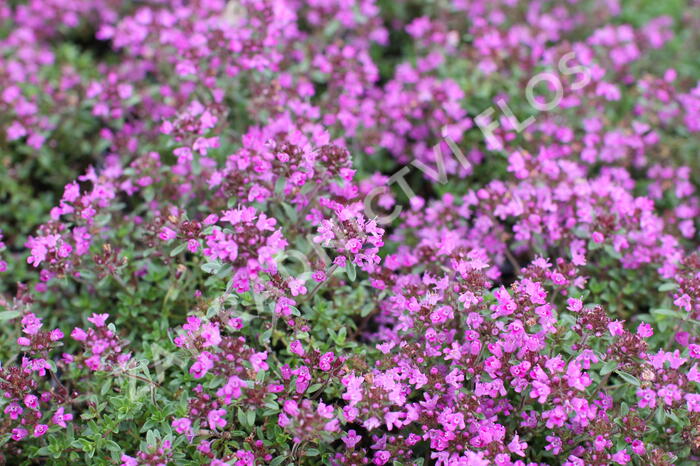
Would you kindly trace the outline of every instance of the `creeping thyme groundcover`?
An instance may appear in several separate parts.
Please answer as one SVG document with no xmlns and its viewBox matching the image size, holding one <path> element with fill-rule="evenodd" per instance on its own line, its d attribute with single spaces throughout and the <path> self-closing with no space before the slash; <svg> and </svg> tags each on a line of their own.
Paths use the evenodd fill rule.
<svg viewBox="0 0 700 466">
<path fill-rule="evenodd" d="M 0 9 L 0 464 L 191 465 L 695 465 L 700 463 L 700 64 L 700 3 L 696 0 L 4 0 Z"/>
</svg>

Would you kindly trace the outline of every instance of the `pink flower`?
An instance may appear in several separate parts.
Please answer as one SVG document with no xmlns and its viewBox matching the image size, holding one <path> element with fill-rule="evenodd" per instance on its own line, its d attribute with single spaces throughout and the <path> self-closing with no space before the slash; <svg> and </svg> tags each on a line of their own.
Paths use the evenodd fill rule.
<svg viewBox="0 0 700 466">
<path fill-rule="evenodd" d="M 217 396 L 224 399 L 223 401 L 226 405 L 230 404 L 232 399 L 237 399 L 241 396 L 242 392 L 242 388 L 246 386 L 245 382 L 237 376 L 230 376 L 228 379 L 226 384 L 219 389 L 216 393 Z"/>
<path fill-rule="evenodd" d="M 389 460 L 391 456 L 390 452 L 385 450 L 382 450 L 375 452 L 373 461 L 372 459 L 373 464 L 380 466 L 386 464 Z"/>
<path fill-rule="evenodd" d="M 355 238 L 351 238 L 353 239 L 348 240 L 345 245 L 345 249 L 353 253 L 354 254 L 356 254 L 361 250 L 362 246 L 361 242 L 357 239 Z"/>
<path fill-rule="evenodd" d="M 362 437 L 362 436 L 357 435 L 356 430 L 352 429 L 348 431 L 346 436 L 342 437 L 342 439 L 341 439 L 345 444 L 347 448 L 352 449 L 361 441 Z"/>
<path fill-rule="evenodd" d="M 137 459 L 132 457 L 125 454 L 122 454 L 120 458 L 121 462 L 123 463 L 119 466 L 138 466 L 139 463 L 138 463 Z"/>
<path fill-rule="evenodd" d="M 634 453 L 641 456 L 645 454 L 646 453 L 646 449 L 644 444 L 641 440 L 637 439 L 636 439 L 632 442 L 631 447 Z"/>
<path fill-rule="evenodd" d="M 304 285 L 304 281 L 299 279 L 290 279 L 288 285 L 292 294 L 292 296 L 296 296 L 306 294 L 307 289 Z"/>
<path fill-rule="evenodd" d="M 546 436 L 546 440 L 550 443 L 544 447 L 546 451 L 551 451 L 552 454 L 557 455 L 561 452 L 561 449 L 563 444 L 560 438 L 555 436 Z"/>
<path fill-rule="evenodd" d="M 64 407 L 60 407 L 55 413 L 52 417 L 52 422 L 57 425 L 64 428 L 67 427 L 66 421 L 67 423 L 73 419 L 73 415 L 64 413 Z"/>
<path fill-rule="evenodd" d="M 638 325 L 637 333 L 640 337 L 645 338 L 651 337 L 654 333 L 653 329 L 650 324 L 644 323 L 640 323 L 639 327 Z"/>
<path fill-rule="evenodd" d="M 195 362 L 190 368 L 189 373 L 196 379 L 203 377 L 210 369 L 214 367 L 213 361 L 211 353 L 205 352 L 200 353 Z"/>
<path fill-rule="evenodd" d="M 321 401 L 320 400 L 317 409 L 317 411 L 318 415 L 326 419 L 332 419 L 334 410 L 333 405 L 327 405 Z"/>
<path fill-rule="evenodd" d="M 166 242 L 170 241 L 176 238 L 177 237 L 177 233 L 173 230 L 167 227 L 163 227 L 158 237 L 162 240 Z"/>
<path fill-rule="evenodd" d="M 608 328 L 612 336 L 619 336 L 624 335 L 624 329 L 621 321 L 613 321 L 608 324 Z"/>
<path fill-rule="evenodd" d="M 286 400 L 283 404 L 283 411 L 287 414 L 291 416 L 298 416 L 300 412 L 298 406 L 297 402 L 293 400 Z"/>
<path fill-rule="evenodd" d="M 188 251 L 192 253 L 196 253 L 199 249 L 200 245 L 198 241 L 194 239 L 190 239 L 187 243 L 187 247 Z"/>
<path fill-rule="evenodd" d="M 341 268 L 343 268 L 346 266 L 347 258 L 344 256 L 337 256 L 333 261 L 334 264 Z"/>
<path fill-rule="evenodd" d="M 324 371 L 327 371 L 331 369 L 331 365 L 335 360 L 335 356 L 333 352 L 328 352 L 324 354 L 320 357 L 319 364 L 319 368 Z"/>
<path fill-rule="evenodd" d="M 83 341 L 87 340 L 87 333 L 84 332 L 86 331 L 78 327 L 75 327 L 71 333 L 70 335 L 74 340 L 79 341 Z"/>
<path fill-rule="evenodd" d="M 266 351 L 264 352 L 254 353 L 250 358 L 250 362 L 256 372 L 267 370 L 269 367 L 267 363 L 265 362 L 268 356 Z"/>
<path fill-rule="evenodd" d="M 278 425 L 283 428 L 288 427 L 291 423 L 291 419 L 284 413 L 286 412 L 281 412 L 278 416 Z"/>
<path fill-rule="evenodd" d="M 93 313 L 92 316 L 87 319 L 88 321 L 92 323 L 97 327 L 102 327 L 106 324 L 105 323 L 109 316 L 110 315 L 106 313 L 102 314 L 97 314 Z"/>
<path fill-rule="evenodd" d="M 282 297 L 276 302 L 275 309 L 275 313 L 286 317 L 291 315 L 291 308 L 296 302 L 286 297 Z"/>
<path fill-rule="evenodd" d="M 24 403 L 28 408 L 33 409 L 37 409 L 39 405 L 38 399 L 35 395 L 29 394 L 24 397 Z"/>
<path fill-rule="evenodd" d="M 4 413 L 10 417 L 10 419 L 15 420 L 22 414 L 24 410 L 23 409 L 20 405 L 15 402 L 14 402 L 6 406 L 4 410 Z"/>
<path fill-rule="evenodd" d="M 685 397 L 687 405 L 688 412 L 700 412 L 700 394 L 686 394 Z"/>
<path fill-rule="evenodd" d="M 539 403 L 545 403 L 547 399 L 551 392 L 550 387 L 545 383 L 538 381 L 532 381 L 532 389 L 529 395 L 533 398 L 536 398 Z"/>
<path fill-rule="evenodd" d="M 23 428 L 15 428 L 13 429 L 12 430 L 12 439 L 16 441 L 19 441 L 26 437 L 28 434 L 27 430 Z"/>
<path fill-rule="evenodd" d="M 212 324 L 208 322 L 202 326 L 202 330 L 200 335 L 204 340 L 203 347 L 208 347 L 217 345 L 222 341 L 217 323 Z"/>
<path fill-rule="evenodd" d="M 48 426 L 44 424 L 37 424 L 34 429 L 33 433 L 34 437 L 40 437 L 44 435 L 48 430 Z"/>
<path fill-rule="evenodd" d="M 653 409 L 656 405 L 656 393 L 654 390 L 646 389 L 639 389 L 636 393 L 640 399 L 639 404 L 640 408 L 645 408 L 647 407 Z"/>
<path fill-rule="evenodd" d="M 618 464 L 624 465 L 628 463 L 631 459 L 630 455 L 628 455 L 624 449 L 623 449 L 612 455 L 612 460 Z"/>
<path fill-rule="evenodd" d="M 695 344 L 691 344 L 688 346 L 689 352 L 689 356 L 694 359 L 700 359 L 700 345 Z"/>
<path fill-rule="evenodd" d="M 304 349 L 301 342 L 298 340 L 294 340 L 290 345 L 290 351 L 295 354 L 299 356 L 303 356 L 305 353 Z"/>
<path fill-rule="evenodd" d="M 610 442 L 604 437 L 601 435 L 599 435 L 595 437 L 593 444 L 596 451 L 601 451 L 605 450 Z"/>
<path fill-rule="evenodd" d="M 23 332 L 30 335 L 35 335 L 39 332 L 42 325 L 41 319 L 36 317 L 33 313 L 28 313 L 22 318 L 21 322 L 23 326 Z"/>
<path fill-rule="evenodd" d="M 210 429 L 215 430 L 218 428 L 223 428 L 227 423 L 225 419 L 222 417 L 226 415 L 226 409 L 218 409 L 216 410 L 212 410 L 208 413 L 207 417 L 208 423 Z"/>
<path fill-rule="evenodd" d="M 573 312 L 577 312 L 581 310 L 583 306 L 583 304 L 581 300 L 576 298 L 568 298 L 567 303 L 568 304 L 567 309 Z"/>
<path fill-rule="evenodd" d="M 508 446 L 509 451 L 519 456 L 524 457 L 525 455 L 525 450 L 527 447 L 527 442 L 519 442 L 519 435 L 515 434 L 512 439 Z"/>
<path fill-rule="evenodd" d="M 236 453 L 236 457 L 240 460 L 235 464 L 238 466 L 255 466 L 256 462 L 254 453 L 250 451 L 244 450 L 238 450 Z M 224 463 L 227 464 L 229 463 Z"/>
<path fill-rule="evenodd" d="M 192 425 L 190 418 L 179 418 L 172 421 L 172 426 L 178 434 L 183 434 L 188 433 Z"/>
<path fill-rule="evenodd" d="M 674 304 L 679 307 L 689 312 L 692 310 L 691 298 L 688 294 L 684 294 L 674 300 Z"/>
<path fill-rule="evenodd" d="M 87 367 L 92 370 L 95 371 L 99 370 L 101 366 L 101 360 L 100 356 L 96 354 L 86 359 L 84 362 Z"/>
</svg>

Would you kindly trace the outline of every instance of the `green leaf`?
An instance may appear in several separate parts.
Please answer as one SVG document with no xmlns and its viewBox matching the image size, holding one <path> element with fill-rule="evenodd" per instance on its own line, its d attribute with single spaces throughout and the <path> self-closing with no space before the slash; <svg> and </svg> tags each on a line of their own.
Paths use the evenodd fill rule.
<svg viewBox="0 0 700 466">
<path fill-rule="evenodd" d="M 176 247 L 170 252 L 170 256 L 173 257 L 179 254 L 184 251 L 187 245 L 186 243 L 182 243 Z"/>
<path fill-rule="evenodd" d="M 675 423 L 680 425 L 682 422 L 681 420 L 674 411 L 669 411 L 667 414 L 668 417 Z"/>
<path fill-rule="evenodd" d="M 118 453 L 122 451 L 121 447 L 115 442 L 111 440 L 105 440 L 105 445 L 107 449 L 113 452 L 117 452 Z"/>
<path fill-rule="evenodd" d="M 626 416 L 629 412 L 629 406 L 627 403 L 623 402 L 622 402 L 620 406 L 620 415 L 622 416 Z"/>
<path fill-rule="evenodd" d="M 264 344 L 270 340 L 272 333 L 272 329 L 269 329 L 260 334 L 260 336 L 259 341 Z"/>
<path fill-rule="evenodd" d="M 356 268 L 354 263 L 350 262 L 346 265 L 346 273 L 350 281 L 355 281 L 356 277 Z"/>
<path fill-rule="evenodd" d="M 296 222 L 298 217 L 297 215 L 297 211 L 292 206 L 285 202 L 282 202 L 282 207 L 286 215 L 292 222 Z"/>
<path fill-rule="evenodd" d="M 679 311 L 675 311 L 670 309 L 658 308 L 659 309 L 654 309 L 650 312 L 656 316 L 662 316 L 678 318 L 683 319 L 687 316 Z"/>
<path fill-rule="evenodd" d="M 665 283 L 659 286 L 658 289 L 659 292 L 666 292 L 674 290 L 678 288 L 678 284 L 673 282 L 668 282 L 670 283 Z"/>
<path fill-rule="evenodd" d="M 600 373 L 602 375 L 606 375 L 610 373 L 617 367 L 618 363 L 616 360 L 612 360 L 605 362 L 601 368 Z"/>
<path fill-rule="evenodd" d="M 252 426 L 248 423 L 248 418 L 245 412 L 240 408 L 238 408 L 237 413 L 237 417 L 239 422 L 241 426 L 248 428 Z"/>
<path fill-rule="evenodd" d="M 286 460 L 287 456 L 283 455 L 280 455 L 275 458 L 270 462 L 270 466 L 280 466 Z"/>
<path fill-rule="evenodd" d="M 4 312 L 0 312 L 0 321 L 4 321 L 14 319 L 20 316 L 20 312 L 16 311 L 2 311 Z"/>
<path fill-rule="evenodd" d="M 635 377 L 634 376 L 623 371 L 616 370 L 615 373 L 621 377 L 621 378 L 627 382 L 636 386 L 640 386 L 641 384 L 639 380 Z"/>
<path fill-rule="evenodd" d="M 103 384 L 100 390 L 100 394 L 103 396 L 107 394 L 111 388 L 112 384 L 112 380 L 111 378 L 107 378 Z"/>
<path fill-rule="evenodd" d="M 342 327 L 339 331 L 336 339 L 336 343 L 340 345 L 344 344 L 347 335 L 347 331 L 346 327 Z"/>
<path fill-rule="evenodd" d="M 158 438 L 157 431 L 153 430 L 149 430 L 146 435 L 147 444 L 150 446 L 155 446 Z"/>
<path fill-rule="evenodd" d="M 361 317 L 365 317 L 369 315 L 374 309 L 374 303 L 372 302 L 370 302 L 361 309 L 361 314 L 360 312 Z"/>
<path fill-rule="evenodd" d="M 212 274 L 216 274 L 220 269 L 221 265 L 215 262 L 210 262 L 202 265 L 201 268 L 204 272 Z"/>
<path fill-rule="evenodd" d="M 322 387 L 324 385 L 321 383 L 316 383 L 312 385 L 311 385 L 308 390 L 308 393 L 312 393 L 316 391 Z"/>
<path fill-rule="evenodd" d="M 37 450 L 32 456 L 36 457 L 37 456 L 47 456 L 50 454 L 49 449 L 49 448 L 45 446 Z"/>
<path fill-rule="evenodd" d="M 658 407 L 655 414 L 656 421 L 661 425 L 664 425 L 666 420 L 666 413 L 664 408 L 662 407 Z"/>
<path fill-rule="evenodd" d="M 614 249 L 611 245 L 607 244 L 603 245 L 604 250 L 608 253 L 608 255 L 616 259 L 620 259 L 622 257 L 620 253 Z"/>
<path fill-rule="evenodd" d="M 276 194 L 282 194 L 286 185 L 286 178 L 281 176 L 277 180 L 275 184 L 275 188 L 274 190 Z"/>
</svg>

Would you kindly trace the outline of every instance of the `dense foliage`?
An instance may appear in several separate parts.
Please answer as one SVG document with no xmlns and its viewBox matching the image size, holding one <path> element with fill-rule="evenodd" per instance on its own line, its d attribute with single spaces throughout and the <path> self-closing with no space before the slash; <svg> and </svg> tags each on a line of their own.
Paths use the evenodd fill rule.
<svg viewBox="0 0 700 466">
<path fill-rule="evenodd" d="M 384 464 L 417 465 L 695 465 L 700 461 L 700 197 L 700 66 L 700 1 L 538 0 L 11 0 L 0 3 L 0 461 L 12 464 L 189 465 Z"/>
</svg>

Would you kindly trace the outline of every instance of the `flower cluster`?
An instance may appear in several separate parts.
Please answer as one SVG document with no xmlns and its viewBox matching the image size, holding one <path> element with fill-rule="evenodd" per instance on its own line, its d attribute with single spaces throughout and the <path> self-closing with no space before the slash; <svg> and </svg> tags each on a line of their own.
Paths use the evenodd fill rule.
<svg viewBox="0 0 700 466">
<path fill-rule="evenodd" d="M 498 466 L 643 464 L 688 466 L 700 461 L 700 320 L 699 187 L 700 75 L 694 62 L 700 37 L 700 3 L 636 6 L 619 1 L 456 0 L 448 3 L 348 0 L 23 0 L 0 5 L 0 299 L 0 463 L 12 455 L 24 462 L 142 465 L 375 464 Z"/>
<path fill-rule="evenodd" d="M 124 369 L 127 363 L 130 359 L 132 355 L 123 352 L 125 344 L 114 331 L 112 326 L 106 326 L 106 320 L 110 316 L 106 314 L 93 314 L 87 320 L 95 326 L 86 331 L 79 327 L 75 327 L 71 333 L 71 337 L 82 345 L 84 349 L 84 354 L 79 358 L 83 359 L 82 363 L 92 371 L 108 371 Z"/>
<path fill-rule="evenodd" d="M 18 337 L 16 343 L 21 349 L 19 364 L 4 364 L 0 369 L 0 390 L 2 394 L 2 420 L 0 431 L 14 442 L 19 442 L 28 437 L 40 438 L 51 430 L 54 434 L 57 430 L 65 429 L 72 420 L 71 404 L 77 393 L 69 393 L 56 376 L 56 371 L 70 364 L 70 360 L 66 359 L 56 362 L 50 358 L 60 344 L 64 336 L 59 328 L 50 331 L 42 330 L 43 323 L 41 318 L 28 311 L 26 304 L 19 295 L 14 301 L 8 313 L 19 314 L 23 311 L 20 321 L 22 336 Z"/>
</svg>

